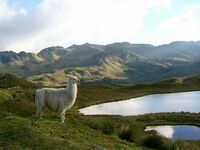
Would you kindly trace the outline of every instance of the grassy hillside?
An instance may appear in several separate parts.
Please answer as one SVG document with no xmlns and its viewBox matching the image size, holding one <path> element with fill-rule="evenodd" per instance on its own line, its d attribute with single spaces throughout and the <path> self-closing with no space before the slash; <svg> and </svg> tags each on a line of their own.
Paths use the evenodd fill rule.
<svg viewBox="0 0 200 150">
<path fill-rule="evenodd" d="M 14 75 L 7 73 L 2 73 L 4 74 L 0 74 L 0 88 L 9 88 L 13 87 L 11 88 L 15 87 L 28 88 L 34 88 L 38 87 L 38 85 L 31 82 L 29 82 L 18 77 Z"/>
<path fill-rule="evenodd" d="M 27 80 L 35 83 L 39 83 L 43 85 L 44 86 L 61 86 L 66 85 L 67 75 L 67 74 L 71 74 L 71 73 L 75 75 L 79 78 L 80 78 L 82 83 L 98 82 L 102 82 L 107 79 L 108 80 L 111 82 L 112 79 L 114 83 L 115 82 L 118 82 L 119 80 L 123 80 L 122 81 L 127 79 L 125 76 L 124 68 L 121 64 L 111 60 L 107 60 L 107 61 L 99 66 L 82 67 L 66 68 L 60 70 L 56 70 L 53 72 L 49 73 L 45 73 L 33 76 L 28 77 Z"/>
<path fill-rule="evenodd" d="M 166 84 L 177 84 L 192 85 L 199 85 L 200 83 L 200 75 L 198 75 L 194 76 L 185 78 L 187 77 L 176 77 L 164 80 L 163 80 L 157 83 Z"/>
<path fill-rule="evenodd" d="M 200 149 L 200 142 L 174 142 L 158 136 L 153 133 L 144 133 L 143 129 L 146 125 L 159 124 L 191 124 L 200 125 L 200 114 L 181 113 L 161 114 L 154 114 L 139 116 L 128 117 L 116 116 L 84 116 L 78 113 L 78 108 L 92 104 L 123 99 L 130 97 L 134 97 L 154 93 L 171 92 L 175 91 L 200 90 L 200 84 L 194 84 L 197 78 L 193 76 L 193 80 L 187 80 L 188 87 L 183 84 L 172 84 L 162 83 L 143 85 L 130 86 L 124 85 L 102 86 L 104 85 L 85 85 L 79 86 L 78 98 L 74 107 L 67 112 L 65 124 L 61 124 L 57 114 L 46 109 L 44 117 L 42 120 L 35 119 L 33 115 L 35 111 L 34 100 L 35 87 L 30 83 L 23 80 L 26 84 L 29 84 L 29 88 L 16 87 L 16 84 L 10 84 L 9 88 L 4 88 L 0 90 L 0 149 L 33 149 L 37 150 L 50 149 L 54 150 L 57 149 L 61 150 L 64 149 L 75 150 L 94 149 L 98 147 L 102 147 L 113 150 L 118 149 L 124 150 L 125 149 L 136 150 L 149 149 L 148 147 L 155 149 L 176 149 L 185 150 L 189 149 L 196 150 Z M 152 140 L 156 139 L 156 145 L 148 145 L 147 142 Z M 13 80 L 11 81 L 14 82 L 19 80 Z"/>
</svg>

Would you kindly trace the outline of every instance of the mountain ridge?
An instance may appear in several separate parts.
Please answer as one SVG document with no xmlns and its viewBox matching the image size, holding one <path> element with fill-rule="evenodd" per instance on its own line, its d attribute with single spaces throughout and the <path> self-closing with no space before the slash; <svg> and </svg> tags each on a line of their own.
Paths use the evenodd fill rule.
<svg viewBox="0 0 200 150">
<path fill-rule="evenodd" d="M 108 82 L 113 83 L 117 82 L 130 83 L 135 83 L 154 82 L 171 77 L 180 76 L 189 76 L 200 73 L 200 67 L 197 66 L 200 64 L 200 41 L 178 41 L 156 46 L 148 44 L 131 44 L 127 42 L 118 42 L 106 45 L 91 44 L 87 43 L 80 45 L 73 45 L 66 48 L 59 46 L 55 46 L 46 48 L 37 53 L 23 52 L 15 53 L 17 52 L 8 51 L 0 52 L 0 72 L 8 72 L 16 74 L 25 78 L 39 82 L 56 82 L 58 81 L 54 78 L 63 77 L 67 74 L 75 74 L 85 82 Z M 58 83 L 60 84 L 64 82 L 65 78 Z M 56 75 L 56 77 L 52 76 Z"/>
</svg>

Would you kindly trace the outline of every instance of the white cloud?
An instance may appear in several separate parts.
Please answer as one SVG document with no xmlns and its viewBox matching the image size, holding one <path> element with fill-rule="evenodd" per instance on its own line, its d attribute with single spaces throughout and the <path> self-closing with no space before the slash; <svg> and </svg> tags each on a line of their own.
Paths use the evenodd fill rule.
<svg viewBox="0 0 200 150">
<path fill-rule="evenodd" d="M 0 3 L 0 19 L 1 23 L 2 21 L 10 19 L 15 13 L 12 8 L 10 8 L 6 5 L 6 1 L 1 0 Z"/>
<path fill-rule="evenodd" d="M 200 5 L 191 5 L 184 9 L 181 13 L 177 14 L 174 16 L 166 18 L 160 21 L 159 25 L 158 26 L 158 32 L 161 33 L 163 39 L 156 41 L 161 43 L 164 42 L 162 41 L 167 39 L 169 43 L 170 41 L 183 40 L 189 41 L 194 40 L 199 40 L 200 38 L 200 28 L 199 30 L 200 23 L 200 19 L 197 12 L 199 10 L 200 6 Z"/>
<path fill-rule="evenodd" d="M 79 44 L 87 42 L 103 44 L 121 41 L 126 41 L 133 42 L 137 37 L 137 33 L 143 23 L 144 18 L 147 14 L 149 9 L 160 9 L 169 7 L 171 0 L 142 0 L 100 0 L 64 0 L 60 1 L 56 0 L 44 0 L 37 6 L 33 9 L 23 8 L 19 8 L 8 6 L 4 0 L 0 0 L 0 35 L 1 39 L 0 44 L 0 50 L 9 50 L 11 49 L 17 51 L 23 50 L 30 51 L 38 51 L 46 47 L 54 45 L 68 46 L 72 44 Z"/>
</svg>

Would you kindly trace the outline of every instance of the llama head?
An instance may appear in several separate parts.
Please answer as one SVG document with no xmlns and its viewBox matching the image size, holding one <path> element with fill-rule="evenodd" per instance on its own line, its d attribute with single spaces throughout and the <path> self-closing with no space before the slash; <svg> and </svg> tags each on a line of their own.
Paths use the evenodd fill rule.
<svg viewBox="0 0 200 150">
<path fill-rule="evenodd" d="M 80 81 L 77 77 L 72 75 L 68 75 L 69 80 L 67 81 L 73 84 L 79 84 L 80 82 Z"/>
</svg>

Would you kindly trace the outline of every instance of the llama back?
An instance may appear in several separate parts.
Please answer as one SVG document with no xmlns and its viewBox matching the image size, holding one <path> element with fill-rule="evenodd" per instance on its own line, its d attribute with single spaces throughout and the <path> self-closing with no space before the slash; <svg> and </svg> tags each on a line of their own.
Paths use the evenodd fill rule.
<svg viewBox="0 0 200 150">
<path fill-rule="evenodd" d="M 42 89 L 38 89 L 36 92 L 36 97 L 35 101 L 36 105 L 37 105 L 43 108 L 43 107 L 47 106 L 50 109 L 55 112 L 57 112 L 59 108 L 60 107 L 64 104 L 62 104 L 63 102 L 63 98 L 66 98 L 66 95 L 67 93 L 65 88 L 58 89 L 50 88 L 44 88 Z"/>
</svg>

